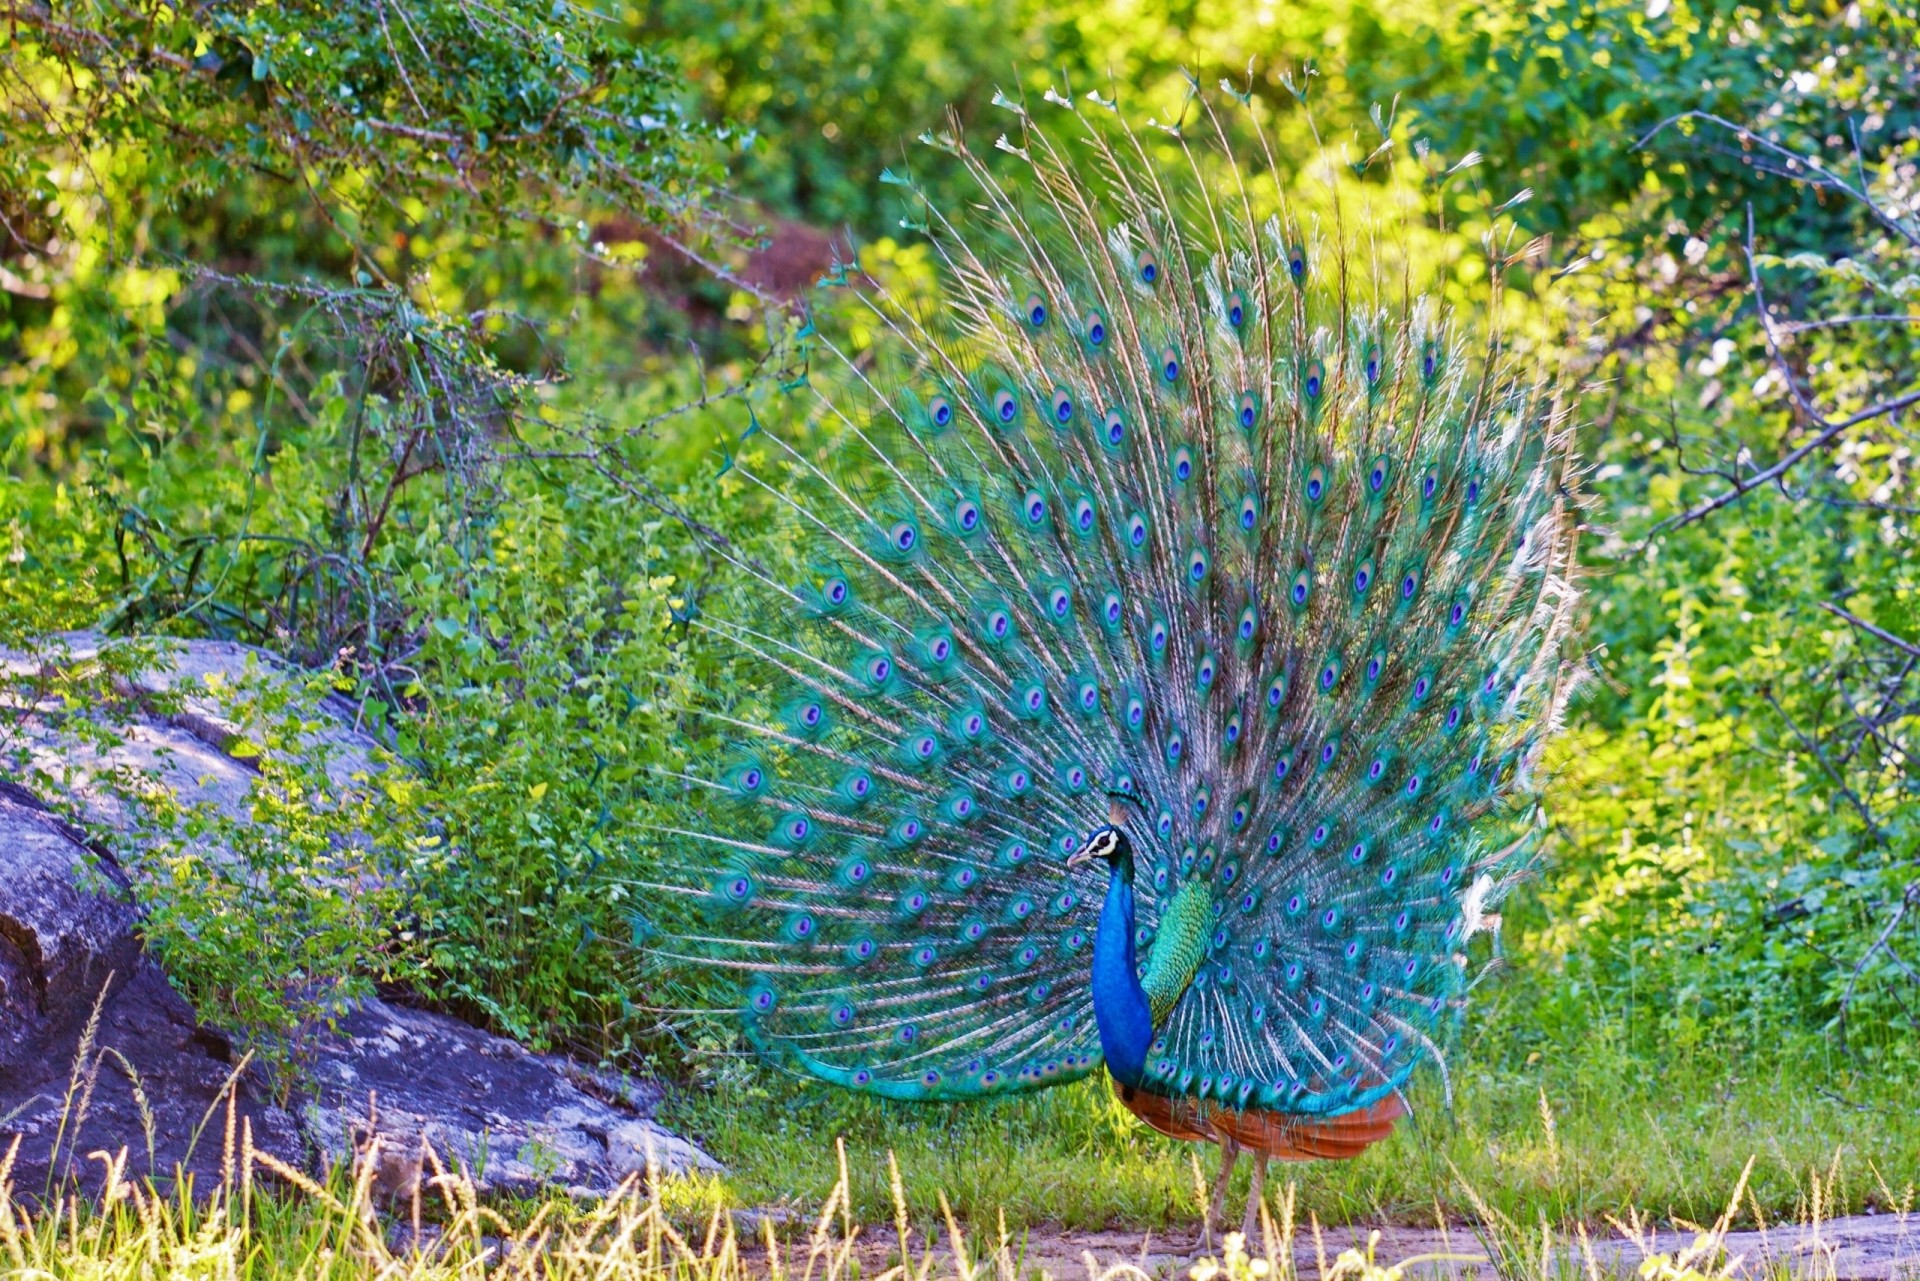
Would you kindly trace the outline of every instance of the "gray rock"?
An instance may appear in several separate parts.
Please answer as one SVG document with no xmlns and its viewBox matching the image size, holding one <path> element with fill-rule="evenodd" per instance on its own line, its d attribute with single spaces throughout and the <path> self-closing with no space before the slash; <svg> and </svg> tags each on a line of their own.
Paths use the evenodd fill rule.
<svg viewBox="0 0 1920 1281">
<path fill-rule="evenodd" d="M 305 1162 L 306 1146 L 292 1114 L 275 1105 L 258 1073 L 241 1067 L 227 1038 L 197 1023 L 190 1008 L 152 962 L 141 957 L 103 1004 L 89 1040 L 82 1026 L 42 1041 L 45 1057 L 0 1069 L 0 1158 L 17 1141 L 10 1179 L 16 1195 L 35 1197 L 66 1186 L 97 1194 L 104 1190 L 106 1167 L 98 1154 L 126 1153 L 124 1178 L 150 1178 L 165 1188 L 184 1170 L 200 1188 L 212 1187 L 237 1149 L 228 1147 L 228 1116 L 236 1146 L 249 1136 L 254 1147 L 296 1166 Z"/>
<path fill-rule="evenodd" d="M 652 1159 L 663 1176 L 719 1168 L 705 1153 L 650 1120 L 661 1088 L 555 1056 L 544 1056 L 450 1018 L 376 1000 L 363 1002 L 329 1027 L 308 1028 L 297 1043 L 307 1067 L 287 1108 L 255 1070 L 240 1070 L 228 1038 L 202 1025 L 140 944 L 138 907 L 114 851 L 133 852 L 148 835 L 108 775 L 132 770 L 188 806 L 207 801 L 229 816 L 245 816 L 254 760 L 229 750 L 249 729 L 232 696 L 243 684 L 292 680 L 284 663 L 248 646 L 188 641 L 122 690 L 138 710 L 118 745 L 102 749 L 73 731 L 61 707 L 3 705 L 20 687 L 5 679 L 35 672 L 44 657 L 0 651 L 0 715 L 28 714 L 17 735 L 45 776 L 65 780 L 60 794 L 41 798 L 0 776 L 0 1160 L 17 1140 L 11 1181 L 17 1193 L 35 1194 L 59 1186 L 97 1187 L 105 1167 L 90 1154 L 128 1151 L 127 1176 L 168 1184 L 179 1170 L 210 1187 L 227 1161 L 227 1117 L 263 1151 L 310 1172 L 365 1154 L 380 1135 L 375 1182 L 388 1198 L 406 1199 L 421 1178 L 423 1143 L 473 1177 L 483 1191 L 524 1193 L 555 1186 L 583 1196 L 606 1194 Z M 382 769 L 377 745 L 352 725 L 352 708 L 330 699 L 307 737 L 338 785 Z M 48 651 L 64 663 L 99 653 L 99 638 L 76 634 Z"/>
<path fill-rule="evenodd" d="M 10 789 L 0 793 L 0 1082 L 43 1061 L 56 1040 L 79 1030 L 112 978 L 122 983 L 133 975 L 141 951 L 132 931 L 139 916 L 111 867 L 78 844 L 77 835 L 43 808 Z"/>
<path fill-rule="evenodd" d="M 585 1093 L 570 1077 L 588 1070 L 572 1063 L 557 1071 L 554 1060 L 445 1016 L 371 999 L 337 1021 L 337 1035 L 318 1042 L 313 1072 L 318 1092 L 305 1108 L 305 1122 L 327 1165 L 349 1161 L 379 1135 L 382 1156 L 375 1182 L 392 1198 L 406 1198 L 421 1175 L 423 1144 L 468 1175 L 484 1193 L 528 1194 L 543 1188 L 562 1188 L 584 1195 L 605 1195 L 630 1174 L 645 1174 L 650 1157 L 662 1177 L 721 1169 L 709 1155 L 632 1108 Z"/>
</svg>

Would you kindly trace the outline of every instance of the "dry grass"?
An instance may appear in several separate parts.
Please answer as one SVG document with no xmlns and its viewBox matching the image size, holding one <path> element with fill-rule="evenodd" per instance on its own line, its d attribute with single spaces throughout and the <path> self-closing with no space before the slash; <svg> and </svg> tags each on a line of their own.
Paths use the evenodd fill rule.
<svg viewBox="0 0 1920 1281">
<path fill-rule="evenodd" d="M 1138 1281 L 1169 1272 L 1199 1281 L 1399 1281 L 1407 1275 L 1528 1281 L 1600 1281 L 1604 1275 L 1634 1272 L 1644 1281 L 1714 1281 L 1788 1271 L 1729 1255 L 1729 1230 L 1747 1192 L 1743 1178 L 1718 1221 L 1683 1239 L 1655 1235 L 1637 1215 L 1611 1221 L 1619 1238 L 1598 1244 L 1580 1226 L 1569 1236 L 1512 1222 L 1482 1203 L 1482 1218 L 1442 1249 L 1390 1261 L 1379 1256 L 1379 1231 L 1362 1248 L 1338 1249 L 1316 1218 L 1296 1215 L 1296 1186 L 1287 1185 L 1261 1210 L 1257 1249 L 1234 1233 L 1199 1260 L 1061 1254 L 1059 1243 L 1042 1259 L 1027 1234 L 961 1226 L 942 1194 L 932 1229 L 917 1231 L 895 1161 L 885 1162 L 894 1198 L 894 1223 L 875 1231 L 853 1217 L 846 1145 L 834 1144 L 840 1178 L 814 1219 L 777 1230 L 772 1217 L 720 1212 L 689 1222 L 676 1210 L 672 1184 L 636 1178 L 596 1205 L 557 1200 L 521 1206 L 489 1206 L 462 1171 L 446 1168 L 429 1147 L 418 1152 L 423 1175 L 394 1196 L 382 1192 L 383 1142 L 375 1137 L 348 1166 L 319 1181 L 254 1147 L 245 1119 L 226 1127 L 221 1180 L 212 1189 L 163 1191 L 125 1178 L 127 1154 L 90 1153 L 100 1191 L 75 1188 L 53 1201 L 30 1201 L 9 1182 L 19 1140 L 0 1162 L 0 1277 L 123 1281 L 179 1277 L 226 1281 L 437 1281 L 442 1278 L 534 1278 L 575 1281 L 1023 1281 L 1036 1275 L 1085 1275 L 1092 1281 Z M 1791 1272 L 1823 1281 L 1836 1277 L 1831 1252 Z"/>
</svg>

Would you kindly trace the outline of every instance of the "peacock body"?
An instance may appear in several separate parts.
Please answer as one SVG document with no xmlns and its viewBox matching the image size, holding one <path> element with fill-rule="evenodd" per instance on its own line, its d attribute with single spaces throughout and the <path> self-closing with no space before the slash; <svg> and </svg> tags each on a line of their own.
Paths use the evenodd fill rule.
<svg viewBox="0 0 1920 1281">
<path fill-rule="evenodd" d="M 851 266 L 834 273 L 865 336 L 859 348 L 808 329 L 809 373 L 788 387 L 808 421 L 788 431 L 757 423 L 729 470 L 790 519 L 797 569 L 781 570 L 732 552 L 748 590 L 692 620 L 770 673 L 764 704 L 714 713 L 745 749 L 699 786 L 711 824 L 670 829 L 659 890 L 697 908 L 656 951 L 738 971 L 746 1035 L 769 1060 L 846 1088 L 897 1099 L 975 1099 L 1048 1087 L 1106 1069 L 1135 1113 L 1165 1132 L 1282 1157 L 1350 1155 L 1391 1128 L 1405 1083 L 1465 996 L 1464 942 L 1520 864 L 1524 845 L 1486 822 L 1521 785 L 1565 694 L 1575 526 L 1566 433 L 1550 384 L 1413 287 L 1411 266 L 1333 219 L 1298 216 L 1270 170 L 1237 164 L 1208 103 L 1212 140 L 1130 130 L 1109 107 L 1052 95 L 1066 139 L 1015 107 L 1020 130 L 987 159 L 942 135 L 979 190 L 963 218 L 928 206 L 924 229 L 943 277 L 937 299 L 903 293 Z M 1024 171 L 1002 182 L 986 159 Z"/>
</svg>

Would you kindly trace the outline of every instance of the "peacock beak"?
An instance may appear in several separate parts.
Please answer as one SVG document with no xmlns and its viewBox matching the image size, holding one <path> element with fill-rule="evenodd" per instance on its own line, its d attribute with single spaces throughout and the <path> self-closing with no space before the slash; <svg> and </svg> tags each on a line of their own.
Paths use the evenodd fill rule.
<svg viewBox="0 0 1920 1281">
<path fill-rule="evenodd" d="M 1092 862 L 1095 857 L 1092 847 L 1090 844 L 1082 846 L 1066 859 L 1065 864 L 1066 870 L 1071 871 Z"/>
</svg>

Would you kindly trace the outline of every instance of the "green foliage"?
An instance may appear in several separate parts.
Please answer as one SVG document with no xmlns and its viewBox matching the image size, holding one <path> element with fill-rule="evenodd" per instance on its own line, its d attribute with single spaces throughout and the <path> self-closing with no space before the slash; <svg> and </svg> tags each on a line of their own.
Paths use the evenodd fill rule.
<svg viewBox="0 0 1920 1281">
<path fill-rule="evenodd" d="M 632 989 L 631 904 L 607 889 L 610 866 L 643 872 L 667 827 L 700 819 L 678 781 L 724 745 L 688 739 L 687 699 L 754 697 L 686 617 L 730 572 L 690 553 L 678 517 L 724 527 L 747 556 L 781 554 L 774 516 L 714 478 L 740 412 L 673 413 L 759 378 L 763 334 L 726 326 L 704 368 L 676 340 L 720 323 L 657 293 L 667 236 L 734 266 L 742 245 L 707 207 L 720 144 L 752 134 L 734 183 L 758 207 L 829 230 L 850 223 L 887 270 L 926 271 L 920 250 L 885 239 L 908 211 L 877 175 L 904 157 L 938 200 L 945 175 L 911 139 L 952 107 L 975 138 L 1003 126 L 991 95 L 1115 89 L 1144 116 L 1177 110 L 1185 80 L 1236 76 L 1272 108 L 1310 60 L 1320 121 L 1337 144 L 1370 102 L 1391 100 L 1443 157 L 1480 151 L 1432 248 L 1473 270 L 1478 209 L 1531 187 L 1518 215 L 1548 237 L 1509 303 L 1516 340 L 1553 346 L 1576 319 L 1593 465 L 1596 681 L 1554 763 L 1547 872 L 1506 923 L 1511 970 L 1486 1036 L 1543 1053 L 1549 1078 L 1485 1050 L 1460 1065 L 1461 1162 L 1522 1126 L 1539 1087 L 1574 1102 L 1561 1139 L 1602 1144 L 1611 1108 L 1662 1117 L 1634 1140 L 1648 1168 L 1730 1088 L 1749 1118 L 1805 1103 L 1807 1134 L 1859 1123 L 1792 1093 L 1791 1069 L 1852 998 L 1849 1047 L 1898 1077 L 1908 934 L 1866 950 L 1913 880 L 1904 720 L 1847 747 L 1882 686 L 1884 649 L 1820 603 L 1915 640 L 1912 466 L 1891 426 L 1854 432 L 1705 523 L 1658 526 L 1820 431 L 1795 391 L 1837 418 L 1913 385 L 1917 327 L 1893 323 L 1783 331 L 1776 365 L 1748 293 L 1746 207 L 1769 300 L 1783 321 L 1915 310 L 1911 246 L 1864 207 L 1759 141 L 1818 159 L 1890 209 L 1911 209 L 1916 151 L 1910 7 L 1554 0 L 1532 5 L 1317 2 L 1276 9 L 815 0 L 757 8 L 665 0 L 617 13 L 517 2 L 178 7 L 101 1 L 23 10 L 0 65 L 0 642 L 18 650 L 66 626 L 242 637 L 294 655 L 348 688 L 415 777 L 403 794 L 322 786 L 289 748 L 300 707 L 265 714 L 260 835 L 228 870 L 192 857 L 148 866 L 159 945 L 210 1016 L 283 1030 L 307 998 L 394 976 L 530 1040 L 685 1057 L 647 1013 L 687 993 Z M 986 1120 L 1064 1134 L 1084 1122 L 1127 1155 L 1076 1182 L 1097 1219 L 1099 1170 L 1170 1198 L 1186 1176 L 1171 1150 L 1117 1134 L 1078 1096 Z M 932 1118 L 872 1117 L 808 1096 L 850 1126 L 941 1150 L 982 1143 L 978 1166 L 937 1166 L 941 1178 L 981 1180 L 1019 1155 Z M 1716 1195 L 1759 1124 L 1639 1196 Z M 776 1089 L 759 1112 L 688 1114 L 739 1152 L 791 1097 Z M 112 724 L 109 674 L 92 668 L 64 696 Z M 1714 1062 L 1780 1045 L 1747 1085 L 1711 1076 Z M 753 317 L 753 299 L 723 282 L 699 298 L 714 316 Z M 1667 117 L 1701 109 L 1763 131 L 1752 138 L 1694 119 L 1639 141 Z M 799 1168 L 776 1152 L 747 1166 L 755 1196 Z M 1635 1078 L 1641 1058 L 1670 1066 L 1671 1098 Z M 350 903 L 328 889 L 366 872 L 382 893 Z M 1289 110 L 1280 145 L 1305 160 L 1305 125 Z M 1075 1149 L 1042 1154 L 1070 1182 Z M 210 819 L 177 814 L 183 842 Z"/>
<path fill-rule="evenodd" d="M 419 787 L 396 760 L 376 756 L 371 770 L 350 768 L 323 730 L 333 723 L 315 708 L 332 683 L 325 674 L 295 685 L 249 673 L 234 687 L 217 684 L 205 691 L 234 719 L 238 733 L 227 754 L 251 761 L 257 770 L 243 814 L 225 814 L 210 800 L 187 806 L 169 792 L 147 789 L 137 776 L 118 780 L 128 798 L 142 798 L 143 835 L 137 850 L 127 850 L 122 861 L 140 889 L 145 937 L 165 955 L 171 975 L 198 1009 L 221 1025 L 250 1030 L 261 1058 L 275 1065 L 298 1059 L 311 1020 L 335 1013 L 353 998 L 370 994 L 374 982 L 418 979 L 418 933 L 409 924 L 407 874 L 433 858 L 440 842 L 419 824 Z"/>
</svg>

